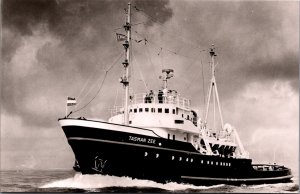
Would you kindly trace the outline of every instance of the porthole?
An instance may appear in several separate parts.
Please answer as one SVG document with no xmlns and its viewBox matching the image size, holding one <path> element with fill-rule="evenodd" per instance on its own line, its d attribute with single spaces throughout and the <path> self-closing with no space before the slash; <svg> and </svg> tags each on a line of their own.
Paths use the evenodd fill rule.
<svg viewBox="0 0 300 194">
<path fill-rule="evenodd" d="M 146 157 L 148 154 L 146 151 L 144 156 Z"/>
</svg>

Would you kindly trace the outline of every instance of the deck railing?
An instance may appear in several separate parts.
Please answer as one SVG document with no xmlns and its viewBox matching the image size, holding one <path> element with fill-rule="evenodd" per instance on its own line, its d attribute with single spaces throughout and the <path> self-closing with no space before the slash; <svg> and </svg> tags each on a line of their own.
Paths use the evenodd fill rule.
<svg viewBox="0 0 300 194">
<path fill-rule="evenodd" d="M 159 96 L 158 94 L 152 95 L 152 96 L 146 93 L 139 93 L 130 97 L 129 102 L 130 105 L 137 104 L 172 104 L 176 105 L 180 108 L 187 109 L 189 109 L 191 105 L 191 100 L 190 100 L 186 98 L 180 97 L 180 95 L 163 95 Z M 111 113 L 112 116 L 120 113 L 121 110 L 123 106 L 116 106 L 112 109 L 110 109 Z M 121 101 L 124 102 L 124 100 Z"/>
</svg>

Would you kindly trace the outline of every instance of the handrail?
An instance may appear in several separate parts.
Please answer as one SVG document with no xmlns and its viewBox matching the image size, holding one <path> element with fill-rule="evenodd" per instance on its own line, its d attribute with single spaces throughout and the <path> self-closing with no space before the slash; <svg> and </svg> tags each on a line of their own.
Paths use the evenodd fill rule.
<svg viewBox="0 0 300 194">
<path fill-rule="evenodd" d="M 190 109 L 191 104 L 191 100 L 182 97 L 181 98 L 179 94 L 176 94 L 160 95 L 153 93 L 153 95 L 150 95 L 146 93 L 137 93 L 132 96 L 129 103 L 130 105 L 139 104 L 171 104 L 176 105 L 180 108 L 186 109 Z M 124 106 L 115 106 L 114 108 L 110 109 L 111 113 L 112 116 L 120 113 L 120 112 L 123 107 Z"/>
</svg>

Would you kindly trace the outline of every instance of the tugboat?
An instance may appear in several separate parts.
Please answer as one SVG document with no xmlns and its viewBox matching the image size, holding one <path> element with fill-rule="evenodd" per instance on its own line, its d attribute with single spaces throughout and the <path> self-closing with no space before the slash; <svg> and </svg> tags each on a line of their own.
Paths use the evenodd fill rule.
<svg viewBox="0 0 300 194">
<path fill-rule="evenodd" d="M 124 75 L 119 79 L 125 90 L 124 106 L 114 108 L 113 114 L 107 121 L 83 118 L 70 118 L 71 112 L 63 118 L 59 118 L 59 122 L 74 153 L 76 160 L 73 169 L 84 174 L 99 174 L 119 176 L 126 176 L 134 178 L 152 180 L 163 183 L 170 182 L 187 183 L 197 185 L 228 184 L 238 185 L 243 184 L 256 184 L 286 182 L 290 182 L 292 177 L 291 170 L 281 165 L 259 164 L 253 164 L 239 137 L 237 130 L 228 123 L 224 125 L 215 76 L 215 61 L 216 53 L 213 45 L 209 50 L 211 70 L 211 78 L 204 119 L 199 118 L 198 111 L 192 108 L 190 100 L 179 95 L 177 91 L 169 88 L 168 82 L 174 75 L 174 69 L 163 69 L 161 78 L 163 85 L 159 91 L 152 90 L 147 93 L 129 95 L 129 73 L 131 41 L 131 4 L 128 2 L 127 20 L 124 26 L 126 33 L 123 44 L 126 55 L 124 62 Z M 212 97 L 214 104 L 217 102 L 221 126 L 217 127 L 213 123 L 213 129 L 209 128 L 207 124 L 211 98 Z M 76 104 L 76 99 L 69 98 L 67 103 Z"/>
</svg>

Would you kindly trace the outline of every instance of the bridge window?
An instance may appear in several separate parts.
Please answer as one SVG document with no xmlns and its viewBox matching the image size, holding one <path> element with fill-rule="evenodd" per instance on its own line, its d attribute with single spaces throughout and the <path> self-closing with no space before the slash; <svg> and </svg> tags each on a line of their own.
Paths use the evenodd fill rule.
<svg viewBox="0 0 300 194">
<path fill-rule="evenodd" d="M 134 113 L 138 112 L 137 111 L 136 107 L 134 110 Z"/>
<path fill-rule="evenodd" d="M 145 108 L 145 112 L 149 112 L 149 108 Z"/>
<path fill-rule="evenodd" d="M 158 113 L 162 113 L 162 108 L 158 108 Z"/>
<path fill-rule="evenodd" d="M 139 108 L 139 112 L 142 112 L 143 109 L 141 108 Z"/>
<path fill-rule="evenodd" d="M 169 109 L 167 107 L 165 110 L 165 113 L 169 113 Z"/>
<path fill-rule="evenodd" d="M 151 112 L 155 112 L 155 108 L 151 108 Z"/>
</svg>

